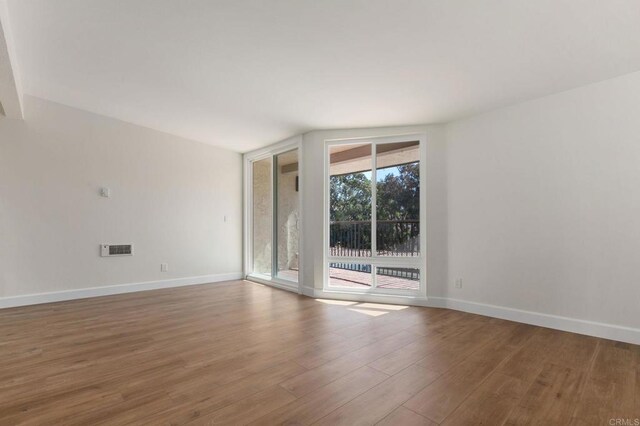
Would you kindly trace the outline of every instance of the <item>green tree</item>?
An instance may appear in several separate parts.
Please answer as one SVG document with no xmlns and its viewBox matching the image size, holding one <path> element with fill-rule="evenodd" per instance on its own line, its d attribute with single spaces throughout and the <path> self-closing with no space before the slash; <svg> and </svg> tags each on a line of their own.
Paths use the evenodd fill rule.
<svg viewBox="0 0 640 426">
<path fill-rule="evenodd" d="M 419 223 L 411 222 L 419 219 L 420 190 L 419 177 L 419 163 L 411 163 L 405 165 L 397 166 L 397 173 L 387 173 L 383 179 L 377 181 L 377 244 L 378 250 L 393 253 L 414 253 L 419 250 Z M 379 174 L 384 174 L 384 170 L 379 170 Z"/>
<path fill-rule="evenodd" d="M 385 176 L 376 183 L 377 202 L 376 211 L 377 218 L 376 237 L 378 250 L 399 253 L 414 253 L 418 250 L 419 238 L 419 224 L 413 221 L 419 220 L 420 181 L 419 176 L 419 164 L 417 162 L 378 170 L 378 176 Z M 371 221 L 371 181 L 363 172 L 330 177 L 330 219 L 332 223 L 330 230 L 330 241 L 331 247 L 339 246 L 348 250 L 359 249 L 366 250 L 371 248 L 371 228 L 369 223 L 336 223 L 334 222 Z"/>
<path fill-rule="evenodd" d="M 330 181 L 330 219 L 332 222 L 339 221 L 350 221 L 371 220 L 371 183 L 364 173 L 355 173 L 335 176 L 331 176 Z"/>
<path fill-rule="evenodd" d="M 377 216 L 378 220 L 419 220 L 419 204 L 420 196 L 419 191 L 420 187 L 419 180 L 419 163 L 411 163 L 405 165 L 397 166 L 398 174 L 387 173 L 385 177 L 377 182 Z M 377 173 L 384 173 L 384 168 Z"/>
</svg>

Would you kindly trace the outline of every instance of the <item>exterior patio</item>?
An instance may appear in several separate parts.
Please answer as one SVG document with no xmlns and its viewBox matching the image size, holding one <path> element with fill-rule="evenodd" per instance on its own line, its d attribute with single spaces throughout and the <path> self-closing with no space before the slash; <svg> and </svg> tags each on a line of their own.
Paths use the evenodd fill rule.
<svg viewBox="0 0 640 426">
<path fill-rule="evenodd" d="M 331 267 L 329 270 L 329 283 L 330 287 L 354 288 L 370 288 L 372 284 L 371 282 L 372 276 L 370 272 L 364 272 L 346 269 Z M 376 277 L 378 288 L 388 289 L 411 290 L 417 290 L 419 287 L 419 281 L 414 279 L 387 275 L 382 275 L 378 273 Z"/>
</svg>

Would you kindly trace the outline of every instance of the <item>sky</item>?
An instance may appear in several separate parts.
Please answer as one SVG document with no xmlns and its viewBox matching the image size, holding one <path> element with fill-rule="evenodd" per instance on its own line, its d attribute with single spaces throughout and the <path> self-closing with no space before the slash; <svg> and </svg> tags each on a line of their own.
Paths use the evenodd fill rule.
<svg viewBox="0 0 640 426">
<path fill-rule="evenodd" d="M 386 168 L 377 170 L 377 181 L 382 181 L 389 174 L 396 176 L 400 174 L 398 167 L 388 167 Z M 368 171 L 367 172 L 363 172 L 363 173 L 368 180 L 371 180 L 372 171 Z"/>
</svg>

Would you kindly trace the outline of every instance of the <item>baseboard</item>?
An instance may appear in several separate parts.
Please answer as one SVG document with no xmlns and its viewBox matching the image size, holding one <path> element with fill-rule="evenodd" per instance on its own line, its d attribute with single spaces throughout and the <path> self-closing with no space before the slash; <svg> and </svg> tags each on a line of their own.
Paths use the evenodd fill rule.
<svg viewBox="0 0 640 426">
<path fill-rule="evenodd" d="M 400 304 L 451 309 L 471 313 L 554 329 L 640 345 L 640 329 L 622 326 L 541 313 L 493 305 L 441 297 L 416 298 L 412 297 L 367 295 L 343 292 L 327 292 L 322 290 L 303 287 L 302 294 L 311 297 L 377 303 Z"/>
<path fill-rule="evenodd" d="M 15 296 L 0 298 L 0 309 L 39 304 L 56 302 L 102 296 L 176 287 L 210 283 L 242 279 L 244 275 L 240 272 L 235 273 L 217 274 L 173 279 L 123 284 L 72 290 Z"/>
<path fill-rule="evenodd" d="M 280 289 L 296 293 L 301 294 L 298 284 L 294 283 L 290 283 L 283 281 L 268 279 L 264 279 L 257 276 L 252 275 L 248 275 L 245 279 L 249 281 L 256 282 L 256 283 L 271 286 Z"/>
<path fill-rule="evenodd" d="M 303 287 L 302 294 L 313 298 L 343 300 L 358 302 L 404 305 L 419 306 L 431 306 L 428 299 L 413 296 L 409 297 L 398 295 L 381 295 L 357 293 L 337 291 L 327 291 L 305 287 Z"/>
<path fill-rule="evenodd" d="M 554 329 L 602 338 L 635 344 L 640 344 L 640 329 L 629 327 L 597 322 L 566 317 L 529 311 L 493 305 L 448 298 L 430 297 L 428 301 L 430 306 L 441 307 L 497 318 Z"/>
<path fill-rule="evenodd" d="M 367 295 L 335 292 L 327 292 L 302 286 L 302 294 L 309 297 L 357 301 L 363 302 L 397 304 L 445 308 L 508 320 L 528 324 L 635 344 L 640 344 L 640 329 L 566 317 L 456 299 L 439 297 L 419 298 L 412 297 Z M 244 275 L 240 272 L 219 274 L 106 286 L 0 298 L 0 309 L 111 295 L 158 289 L 195 285 L 242 279 Z M 295 288 L 281 286 L 276 283 L 268 283 L 287 290 L 297 292 Z"/>
</svg>

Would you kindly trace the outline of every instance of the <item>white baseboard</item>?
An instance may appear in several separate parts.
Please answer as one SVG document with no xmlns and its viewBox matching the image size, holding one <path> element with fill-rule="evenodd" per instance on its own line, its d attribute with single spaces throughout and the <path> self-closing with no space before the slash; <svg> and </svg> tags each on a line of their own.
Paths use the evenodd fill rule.
<svg viewBox="0 0 640 426">
<path fill-rule="evenodd" d="M 629 327 L 572 318 L 523 310 L 456 299 L 432 297 L 428 299 L 430 306 L 441 307 L 518 322 L 575 333 L 635 344 L 640 344 L 640 329 Z"/>
<path fill-rule="evenodd" d="M 413 297 L 368 295 L 340 292 L 328 292 L 303 286 L 302 294 L 311 297 L 377 303 L 400 304 L 451 309 L 466 312 L 523 323 L 570 332 L 635 344 L 640 344 L 640 329 L 566 317 L 523 310 L 462 300 L 441 297 L 417 298 Z"/>
<path fill-rule="evenodd" d="M 14 307 L 80 299 L 94 297 L 127 293 L 150 290 L 210 283 L 242 279 L 244 275 L 240 272 L 235 273 L 217 274 L 201 276 L 172 279 L 96 287 L 72 290 L 15 296 L 0 298 L 0 309 Z"/>
<path fill-rule="evenodd" d="M 431 307 L 445 308 L 565 331 L 635 344 L 640 344 L 640 329 L 523 310 L 450 298 L 436 297 L 422 298 L 395 296 L 384 296 L 337 292 L 327 292 L 302 286 L 301 293 L 308 297 L 358 301 L 363 302 L 397 304 Z M 240 272 L 219 274 L 164 280 L 106 286 L 0 298 L 0 309 L 14 307 L 47 303 L 134 292 L 202 284 L 242 279 L 244 275 Z M 271 282 L 267 284 L 291 291 L 298 292 L 295 288 Z"/>
<path fill-rule="evenodd" d="M 246 276 L 246 280 L 278 288 L 284 290 L 296 293 L 301 294 L 298 283 L 290 283 L 283 280 L 264 279 L 258 276 L 251 275 Z"/>
<path fill-rule="evenodd" d="M 313 289 L 304 287 L 302 293 L 303 294 L 314 298 L 329 299 L 344 300 L 358 302 L 362 302 L 386 304 L 411 305 L 416 306 L 430 306 L 427 299 L 413 296 L 409 297 L 398 295 L 381 295 L 357 293 L 337 291 L 326 291 L 318 289 Z"/>
</svg>

